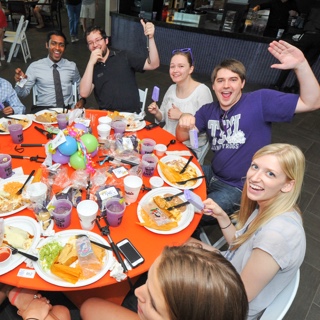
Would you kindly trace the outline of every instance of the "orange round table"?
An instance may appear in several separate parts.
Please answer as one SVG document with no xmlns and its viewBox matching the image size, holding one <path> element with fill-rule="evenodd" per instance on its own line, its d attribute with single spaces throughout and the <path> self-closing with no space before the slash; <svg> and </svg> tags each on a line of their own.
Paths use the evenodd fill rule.
<svg viewBox="0 0 320 320">
<path fill-rule="evenodd" d="M 163 235 L 154 233 L 138 225 L 137 206 L 139 201 L 147 192 L 140 191 L 139 197 L 137 202 L 129 205 L 126 209 L 124 218 L 120 226 L 115 228 L 110 227 L 110 233 L 115 243 L 127 237 L 136 247 L 145 259 L 144 263 L 128 272 L 128 276 L 134 278 L 147 271 L 153 262 L 159 255 L 165 245 L 180 245 L 186 241 L 191 235 L 197 226 L 201 218 L 201 214 L 195 213 L 193 220 L 184 230 L 174 234 Z M 25 262 L 6 274 L 0 276 L 0 282 L 14 286 L 39 290 L 58 291 L 75 291 L 74 293 L 70 292 L 66 295 L 78 306 L 87 298 L 93 296 L 98 296 L 103 297 L 118 303 L 122 300 L 125 294 L 130 289 L 126 280 L 119 283 L 113 278 L 110 277 L 108 273 L 98 281 L 83 287 L 61 287 L 47 282 L 41 278 L 36 274 L 34 278 L 30 279 L 17 276 L 18 272 L 20 268 L 26 268 Z M 168 144 L 168 142 L 176 137 L 159 127 L 150 130 L 142 129 L 136 133 L 139 139 L 148 138 L 152 138 L 158 143 Z M 30 128 L 24 130 L 24 139 L 23 143 L 35 143 L 44 144 L 48 141 L 44 135 L 34 129 L 34 125 L 41 126 L 41 125 L 33 123 Z M 12 159 L 12 168 L 23 167 L 24 174 L 28 174 L 34 169 L 38 169 L 41 164 L 24 159 Z M 10 136 L 8 135 L 0 135 L 0 153 L 9 154 L 20 154 L 16 152 Z M 86 110 L 86 116 L 92 119 L 91 127 L 94 135 L 97 136 L 96 127 L 100 116 L 106 115 L 106 111 L 92 110 Z M 44 147 L 26 147 L 22 155 L 27 156 L 41 156 L 45 157 Z M 72 212 L 71 226 L 67 229 L 81 229 L 80 224 L 75 207 Z M 206 187 L 204 179 L 200 186 L 194 190 L 203 200 L 206 196 Z M 34 213 L 27 208 L 9 217 L 21 215 L 35 218 Z M 175 144 L 170 146 L 167 150 L 186 150 L 185 145 L 177 141 Z M 145 186 L 150 187 L 149 182 L 149 178 L 143 178 Z M 100 233 L 99 228 L 95 226 L 92 232 Z M 69 167 L 69 175 L 75 170 Z M 195 159 L 194 163 L 200 168 L 199 164 Z M 57 233 L 60 229 L 54 228 Z M 98 160 L 96 155 L 94 162 Z M 158 175 L 157 170 L 154 175 Z"/>
</svg>

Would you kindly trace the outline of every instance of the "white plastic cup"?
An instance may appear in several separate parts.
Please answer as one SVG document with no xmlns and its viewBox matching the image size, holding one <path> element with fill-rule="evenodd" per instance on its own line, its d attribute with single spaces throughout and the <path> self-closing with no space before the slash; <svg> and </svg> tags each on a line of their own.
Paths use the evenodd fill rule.
<svg viewBox="0 0 320 320">
<path fill-rule="evenodd" d="M 166 145 L 162 144 L 157 144 L 154 149 L 156 153 L 157 156 L 163 156 L 167 150 L 167 149 Z"/>
<path fill-rule="evenodd" d="M 42 204 L 45 200 L 47 195 L 47 191 L 48 189 L 46 184 L 41 182 L 36 182 L 28 185 L 27 190 L 27 194 L 28 194 L 31 201 L 37 203 Z"/>
<path fill-rule="evenodd" d="M 100 138 L 105 139 L 107 139 L 110 134 L 111 128 L 111 126 L 107 124 L 99 124 L 97 127 L 98 134 Z"/>
<path fill-rule="evenodd" d="M 111 118 L 107 116 L 102 116 L 104 117 L 99 117 L 98 119 L 98 123 L 101 124 L 106 124 L 111 125 L 112 120 Z"/>
<path fill-rule="evenodd" d="M 134 203 L 137 199 L 143 182 L 141 178 L 137 176 L 131 175 L 130 175 L 126 177 L 125 176 L 124 181 L 125 199 L 126 203 Z"/>
<path fill-rule="evenodd" d="M 94 228 L 95 220 L 97 216 L 98 209 L 98 205 L 95 201 L 91 200 L 82 200 L 77 206 L 77 210 L 78 216 L 80 220 L 81 228 L 85 230 L 91 230 Z"/>
</svg>

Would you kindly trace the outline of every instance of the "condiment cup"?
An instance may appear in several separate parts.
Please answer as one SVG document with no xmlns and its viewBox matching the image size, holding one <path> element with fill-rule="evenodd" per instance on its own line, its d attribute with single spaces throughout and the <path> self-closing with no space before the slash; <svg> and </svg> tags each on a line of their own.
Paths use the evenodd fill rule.
<svg viewBox="0 0 320 320">
<path fill-rule="evenodd" d="M 6 266 L 10 263 L 11 255 L 12 257 L 12 252 L 10 248 L 8 247 L 1 247 L 0 250 L 0 266 L 1 268 Z"/>
<path fill-rule="evenodd" d="M 164 183 L 163 179 L 159 177 L 155 176 L 153 177 L 151 177 L 149 181 L 150 185 L 152 189 L 162 187 Z"/>
<path fill-rule="evenodd" d="M 156 153 L 157 156 L 163 156 L 167 150 L 167 149 L 166 145 L 162 144 L 157 144 L 154 149 Z"/>
</svg>

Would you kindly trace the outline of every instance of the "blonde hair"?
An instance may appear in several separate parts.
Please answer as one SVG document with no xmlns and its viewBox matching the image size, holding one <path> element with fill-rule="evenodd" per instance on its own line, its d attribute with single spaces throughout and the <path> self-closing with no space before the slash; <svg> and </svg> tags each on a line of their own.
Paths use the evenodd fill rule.
<svg viewBox="0 0 320 320">
<path fill-rule="evenodd" d="M 297 147 L 289 144 L 275 143 L 266 146 L 257 151 L 253 156 L 253 160 L 266 155 L 272 155 L 276 156 L 283 171 L 289 181 L 294 181 L 294 186 L 290 192 L 280 193 L 274 198 L 270 199 L 268 204 L 259 213 L 252 223 L 249 226 L 246 232 L 233 241 L 231 250 L 235 250 L 248 239 L 262 226 L 275 217 L 280 215 L 293 209 L 302 215 L 297 203 L 301 191 L 305 168 L 305 158 L 301 150 Z M 257 207 L 257 202 L 249 199 L 246 192 L 247 184 L 246 180 L 243 190 L 240 209 L 233 217 L 237 222 L 236 226 L 238 230 L 243 227 L 251 214 Z"/>
<path fill-rule="evenodd" d="M 170 320 L 243 320 L 247 319 L 248 302 L 244 286 L 238 273 L 231 263 L 227 260 L 218 252 L 208 251 L 200 247 L 190 246 L 189 245 L 176 247 L 166 247 L 161 254 L 159 263 L 156 271 L 160 285 L 166 304 Z"/>
</svg>

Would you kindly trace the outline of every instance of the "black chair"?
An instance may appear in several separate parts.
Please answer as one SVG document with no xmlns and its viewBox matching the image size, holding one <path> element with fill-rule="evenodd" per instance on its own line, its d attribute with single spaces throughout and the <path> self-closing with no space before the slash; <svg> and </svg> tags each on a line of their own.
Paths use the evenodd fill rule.
<svg viewBox="0 0 320 320">
<path fill-rule="evenodd" d="M 26 21 L 27 19 L 28 21 L 28 13 L 26 9 L 24 1 L 13 1 L 9 0 L 7 3 L 9 14 L 11 16 L 12 26 L 14 30 L 18 24 L 21 17 L 22 16 L 24 16 Z"/>
<path fill-rule="evenodd" d="M 49 21 L 52 25 L 54 29 L 55 25 L 55 20 L 57 24 L 60 31 L 61 29 L 62 31 L 61 18 L 61 11 L 60 13 L 61 7 L 61 1 L 59 0 L 49 0 L 49 2 L 44 4 L 40 4 L 43 6 L 49 6 L 50 8 L 50 10 L 45 10 L 47 11 L 41 10 L 40 12 L 42 16 L 45 21 Z"/>
</svg>

